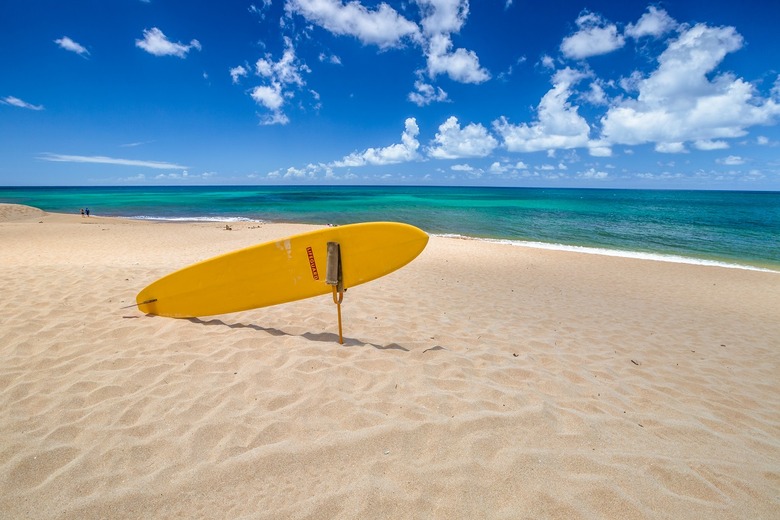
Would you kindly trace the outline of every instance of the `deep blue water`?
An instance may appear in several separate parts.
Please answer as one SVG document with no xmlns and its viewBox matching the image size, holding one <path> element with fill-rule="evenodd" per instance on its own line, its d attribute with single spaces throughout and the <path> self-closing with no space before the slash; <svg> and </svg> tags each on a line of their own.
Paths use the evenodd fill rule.
<svg viewBox="0 0 780 520">
<path fill-rule="evenodd" d="M 324 223 L 341 224 L 364 221 L 388 220 L 408 222 L 434 234 L 452 234 L 480 238 L 604 249 L 641 255 L 674 255 L 695 259 L 780 269 L 780 192 L 688 191 L 565 189 L 465 187 L 377 187 L 307 186 L 303 187 L 187 186 L 180 187 L 0 187 L 0 202 L 27 204 L 49 211 L 78 213 L 80 208 L 88 206 L 94 215 L 140 218 L 196 220 L 203 219 L 225 220 L 244 219 L 278 222 Z"/>
</svg>

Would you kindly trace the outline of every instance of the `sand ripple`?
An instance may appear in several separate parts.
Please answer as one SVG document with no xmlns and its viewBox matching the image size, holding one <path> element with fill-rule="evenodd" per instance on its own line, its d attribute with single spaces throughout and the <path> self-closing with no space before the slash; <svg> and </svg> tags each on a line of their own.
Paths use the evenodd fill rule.
<svg viewBox="0 0 780 520">
<path fill-rule="evenodd" d="M 780 326 L 774 313 L 780 306 L 780 277 L 771 274 L 547 252 L 437 238 L 416 262 L 395 274 L 348 292 L 344 307 L 346 345 L 335 343 L 335 310 L 328 297 L 214 318 L 178 320 L 142 316 L 128 305 L 142 286 L 183 262 L 173 251 L 155 257 L 153 269 L 142 265 L 133 244 L 145 243 L 147 250 L 183 234 L 210 237 L 214 248 L 237 248 L 274 229 L 248 230 L 237 223 L 231 233 L 209 226 L 100 223 L 105 232 L 76 220 L 28 223 L 31 235 L 20 237 L 16 221 L 0 228 L 0 237 L 17 251 L 0 251 L 0 411 L 0 516 L 11 518 L 676 518 L 780 518 L 780 347 Z M 73 242 L 101 254 L 62 257 Z M 24 256 L 36 247 L 42 252 L 30 265 Z M 49 224 L 58 231 L 39 241 Z"/>
</svg>

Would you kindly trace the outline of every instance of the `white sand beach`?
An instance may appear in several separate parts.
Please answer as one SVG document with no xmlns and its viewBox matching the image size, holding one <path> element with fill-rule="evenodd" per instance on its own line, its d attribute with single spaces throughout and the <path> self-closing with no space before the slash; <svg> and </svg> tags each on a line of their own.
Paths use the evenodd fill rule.
<svg viewBox="0 0 780 520">
<path fill-rule="evenodd" d="M 133 305 L 138 291 L 162 275 L 208 257 L 313 228 L 304 225 L 234 223 L 167 223 L 55 214 L 0 203 L 0 517 L 12 519 L 186 518 L 275 519 L 343 518 L 780 519 L 780 274 L 545 250 L 434 236 L 418 259 L 393 274 L 347 291 L 343 307 L 345 345 L 337 343 L 336 310 L 329 296 L 222 316 L 180 320 L 142 315 Z"/>
</svg>

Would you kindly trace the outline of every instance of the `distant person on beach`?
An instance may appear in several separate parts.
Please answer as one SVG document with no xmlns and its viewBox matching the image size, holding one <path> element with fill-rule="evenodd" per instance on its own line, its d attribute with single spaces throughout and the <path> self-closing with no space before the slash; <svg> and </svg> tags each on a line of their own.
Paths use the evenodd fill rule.
<svg viewBox="0 0 780 520">
<path fill-rule="evenodd" d="M 90 211 L 89 208 L 87 208 L 83 211 L 85 211 L 87 217 L 91 216 L 90 215 Z"/>
<path fill-rule="evenodd" d="M 80 211 L 82 218 L 85 216 L 85 212 L 84 208 L 81 208 Z"/>
</svg>

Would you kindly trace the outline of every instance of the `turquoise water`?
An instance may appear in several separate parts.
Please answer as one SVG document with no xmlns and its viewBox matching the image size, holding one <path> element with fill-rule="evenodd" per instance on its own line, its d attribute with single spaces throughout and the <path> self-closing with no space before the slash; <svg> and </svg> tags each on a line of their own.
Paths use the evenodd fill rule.
<svg viewBox="0 0 780 520">
<path fill-rule="evenodd" d="M 185 187 L 20 187 L 0 188 L 0 202 L 27 204 L 49 211 L 77 213 L 80 207 L 89 207 L 93 215 L 180 220 L 256 220 L 260 221 L 343 224 L 362 221 L 388 220 L 408 222 L 430 233 L 509 241 L 520 244 L 562 248 L 590 248 L 605 253 L 654 258 L 660 255 L 674 255 L 680 261 L 719 262 L 780 270 L 780 192 L 671 191 L 459 187 L 341 187 L 327 186 L 303 187 L 189 186 Z"/>
</svg>

